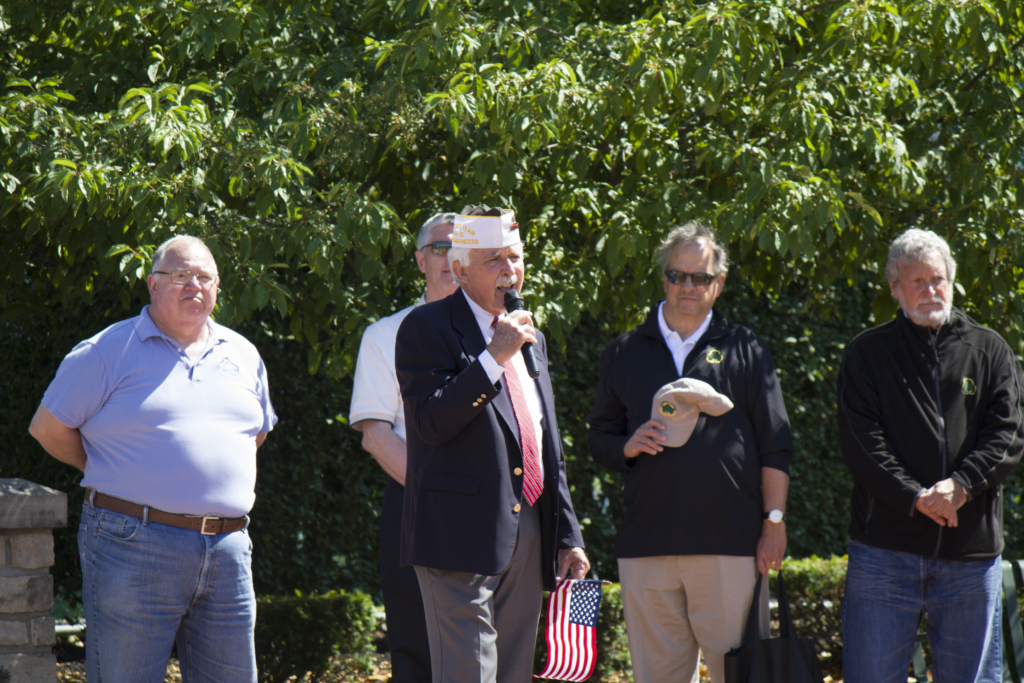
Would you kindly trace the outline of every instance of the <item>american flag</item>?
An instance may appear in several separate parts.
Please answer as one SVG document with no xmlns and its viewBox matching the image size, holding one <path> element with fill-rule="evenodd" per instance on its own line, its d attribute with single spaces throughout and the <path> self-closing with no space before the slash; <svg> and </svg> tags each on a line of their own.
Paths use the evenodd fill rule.
<svg viewBox="0 0 1024 683">
<path fill-rule="evenodd" d="M 546 636 L 548 652 L 548 662 L 543 672 L 535 677 L 571 681 L 585 681 L 591 676 L 596 664 L 596 626 L 601 596 L 601 580 L 572 580 L 566 579 L 561 582 L 556 590 L 550 594 L 548 602 Z"/>
</svg>

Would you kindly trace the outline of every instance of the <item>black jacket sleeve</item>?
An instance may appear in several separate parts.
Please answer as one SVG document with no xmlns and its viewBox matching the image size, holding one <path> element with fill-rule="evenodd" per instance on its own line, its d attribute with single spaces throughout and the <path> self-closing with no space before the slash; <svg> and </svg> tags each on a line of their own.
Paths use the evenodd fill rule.
<svg viewBox="0 0 1024 683">
<path fill-rule="evenodd" d="M 993 354 L 991 370 L 993 378 L 991 390 L 982 428 L 975 447 L 963 460 L 951 476 L 962 485 L 971 499 L 988 488 L 999 486 L 1020 460 L 1024 442 L 1024 425 L 1022 421 L 1021 390 L 1022 383 L 1020 367 L 1007 345 L 1002 343 L 997 354 Z"/>
<path fill-rule="evenodd" d="M 622 451 L 630 436 L 627 430 L 627 408 L 622 402 L 614 384 L 615 360 L 620 347 L 618 342 L 613 342 L 602 353 L 599 369 L 599 379 L 595 404 L 588 417 L 589 426 L 588 441 L 592 456 L 600 464 L 613 472 L 627 472 L 631 469 Z"/>
<path fill-rule="evenodd" d="M 884 432 L 879 401 L 879 387 L 876 386 L 867 361 L 859 351 L 858 346 L 854 345 L 847 350 L 840 369 L 838 387 L 838 421 L 841 451 L 846 465 L 854 479 L 871 494 L 898 510 L 905 510 L 909 516 L 913 513 L 918 494 L 923 487 L 911 474 L 896 456 Z"/>
<path fill-rule="evenodd" d="M 793 449 L 791 431 L 780 385 L 769 349 L 763 341 L 755 337 L 750 346 L 750 367 L 745 382 L 748 399 L 747 413 L 750 417 L 757 440 L 758 451 L 762 467 L 770 467 L 789 474 L 791 457 Z"/>
</svg>

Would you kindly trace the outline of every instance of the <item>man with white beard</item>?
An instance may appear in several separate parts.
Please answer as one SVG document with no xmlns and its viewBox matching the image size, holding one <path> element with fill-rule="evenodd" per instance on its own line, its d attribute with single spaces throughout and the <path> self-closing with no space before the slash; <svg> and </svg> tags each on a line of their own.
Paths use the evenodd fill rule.
<svg viewBox="0 0 1024 683">
<path fill-rule="evenodd" d="M 921 613 L 926 612 L 935 683 L 972 681 L 995 683 L 1002 681 L 1000 631 L 1000 555 L 1003 548 L 1001 484 L 1019 460 L 1024 446 L 1021 398 L 1022 373 L 1012 351 L 998 333 L 979 324 L 951 305 L 956 266 L 945 241 L 930 231 L 910 229 L 891 245 L 885 270 L 890 289 L 901 308 L 893 320 L 855 336 L 843 357 L 838 386 L 838 414 L 842 454 L 855 483 L 852 499 L 848 566 L 843 613 L 844 676 L 847 683 L 904 682 Z"/>
</svg>

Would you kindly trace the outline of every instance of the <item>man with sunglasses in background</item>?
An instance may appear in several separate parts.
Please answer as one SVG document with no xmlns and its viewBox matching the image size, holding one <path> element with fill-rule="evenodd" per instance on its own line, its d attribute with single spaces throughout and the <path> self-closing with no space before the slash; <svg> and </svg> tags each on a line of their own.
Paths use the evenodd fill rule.
<svg viewBox="0 0 1024 683">
<path fill-rule="evenodd" d="M 727 320 L 712 307 L 724 288 L 728 264 L 727 252 L 710 229 L 697 222 L 672 229 L 656 253 L 666 298 L 652 309 L 644 323 L 614 340 L 602 354 L 597 400 L 589 416 L 589 445 L 595 461 L 625 476 L 626 516 L 620 523 L 615 543 L 634 678 L 639 683 L 697 680 L 698 654 L 702 651 L 713 683 L 724 681 L 724 654 L 740 644 L 758 573 L 780 568 L 786 545 L 784 517 L 792 446 L 788 419 L 769 349 L 750 329 Z M 692 386 L 695 379 L 711 387 L 704 392 L 732 409 L 692 417 L 692 432 L 680 439 L 665 427 L 685 405 L 654 398 L 665 385 Z"/>
<path fill-rule="evenodd" d="M 450 248 L 454 217 L 453 213 L 438 213 L 422 224 L 417 239 L 416 263 L 426 280 L 425 292 L 416 303 L 370 325 L 364 332 L 357 361 L 349 420 L 352 427 L 363 434 L 362 445 L 374 457 L 389 476 L 385 490 L 380 525 L 380 569 L 392 670 L 392 682 L 397 683 L 429 683 L 431 676 L 430 652 L 422 598 L 414 568 L 399 566 L 404 490 L 407 462 L 405 417 L 401 394 L 395 370 L 395 341 L 400 324 L 413 309 L 424 303 L 440 300 L 454 293 L 458 286 L 452 275 L 447 253 Z"/>
<path fill-rule="evenodd" d="M 277 420 L 270 401 L 266 370 L 257 349 L 240 335 L 211 321 L 219 280 L 213 254 L 199 238 L 178 235 L 162 244 L 155 252 L 148 287 L 152 302 L 136 317 L 117 323 L 78 345 L 64 358 L 32 421 L 30 432 L 54 458 L 84 471 L 83 486 L 88 487 L 79 532 L 87 638 L 87 677 L 90 682 L 158 683 L 164 680 L 169 654 L 176 641 L 183 679 L 256 683 L 254 636 L 256 609 L 250 563 L 251 543 L 245 527 L 255 498 L 256 451 Z"/>
</svg>

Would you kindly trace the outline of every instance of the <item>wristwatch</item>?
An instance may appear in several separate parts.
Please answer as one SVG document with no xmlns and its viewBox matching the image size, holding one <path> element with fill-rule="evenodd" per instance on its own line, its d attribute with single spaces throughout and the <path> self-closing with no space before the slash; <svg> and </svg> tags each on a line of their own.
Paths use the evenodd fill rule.
<svg viewBox="0 0 1024 683">
<path fill-rule="evenodd" d="M 784 518 L 784 514 L 782 510 L 776 508 L 763 513 L 763 518 L 768 520 L 775 524 L 778 524 L 782 522 Z"/>
</svg>

